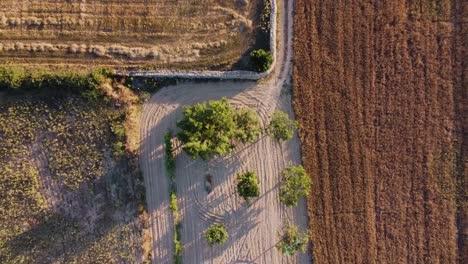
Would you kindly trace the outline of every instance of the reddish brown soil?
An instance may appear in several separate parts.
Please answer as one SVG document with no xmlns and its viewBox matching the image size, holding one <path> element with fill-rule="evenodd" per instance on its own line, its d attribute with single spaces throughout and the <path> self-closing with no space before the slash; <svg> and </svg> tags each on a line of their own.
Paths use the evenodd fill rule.
<svg viewBox="0 0 468 264">
<path fill-rule="evenodd" d="M 466 259 L 466 248 L 462 243 L 467 240 L 466 209 L 466 156 L 466 144 L 463 140 L 463 123 L 466 127 L 466 77 L 467 5 L 460 1 L 420 1 L 296 0 L 294 94 L 295 111 L 301 126 L 300 135 L 303 146 L 303 161 L 313 180 L 312 194 L 308 202 L 314 263 L 463 263 Z"/>
</svg>

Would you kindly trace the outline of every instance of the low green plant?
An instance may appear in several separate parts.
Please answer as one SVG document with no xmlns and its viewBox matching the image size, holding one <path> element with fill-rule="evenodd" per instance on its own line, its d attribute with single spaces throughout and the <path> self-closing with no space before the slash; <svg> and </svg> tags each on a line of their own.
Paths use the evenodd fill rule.
<svg viewBox="0 0 468 264">
<path fill-rule="evenodd" d="M 164 137 L 165 160 L 165 164 L 167 172 L 171 180 L 173 180 L 175 176 L 175 158 L 173 152 L 173 146 L 171 138 L 171 133 L 167 131 Z"/>
<path fill-rule="evenodd" d="M 244 198 L 245 200 L 249 201 L 249 199 L 254 197 L 258 197 L 260 193 L 258 178 L 255 172 L 251 171 L 246 171 L 248 172 L 238 174 L 237 179 L 238 179 L 237 190 L 240 196 Z"/>
<path fill-rule="evenodd" d="M 212 246 L 216 244 L 222 244 L 226 242 L 229 236 L 227 231 L 224 225 L 220 224 L 216 224 L 218 225 L 212 225 L 205 233 L 205 238 L 210 246 Z"/>
<path fill-rule="evenodd" d="M 250 56 L 250 60 L 251 64 L 255 71 L 260 72 L 264 72 L 268 70 L 272 64 L 273 62 L 273 57 L 271 53 L 271 52 L 263 50 L 264 49 L 259 49 L 251 52 L 249 58 Z"/>
<path fill-rule="evenodd" d="M 306 232 L 300 232 L 297 226 L 287 224 L 280 235 L 280 241 L 276 246 L 278 250 L 279 250 L 284 254 L 289 255 L 293 255 L 300 251 L 305 252 L 308 242 L 308 236 Z"/>
<path fill-rule="evenodd" d="M 182 262 L 182 258 L 183 246 L 180 240 L 181 234 L 181 227 L 180 223 L 178 223 L 175 225 L 174 232 L 174 254 L 173 263 L 176 264 L 181 264 Z"/>
<path fill-rule="evenodd" d="M 261 30 L 264 34 L 268 34 L 270 32 L 271 28 L 271 4 L 270 0 L 265 0 L 260 20 L 261 20 Z"/>
</svg>

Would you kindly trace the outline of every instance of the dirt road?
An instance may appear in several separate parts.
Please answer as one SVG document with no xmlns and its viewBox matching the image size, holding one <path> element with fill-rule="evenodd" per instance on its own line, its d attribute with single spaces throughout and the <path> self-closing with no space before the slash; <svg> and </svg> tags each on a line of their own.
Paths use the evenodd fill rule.
<svg viewBox="0 0 468 264">
<path fill-rule="evenodd" d="M 285 222 L 293 222 L 306 229 L 307 225 L 306 209 L 304 200 L 297 209 L 289 209 L 280 204 L 278 198 L 279 173 L 285 166 L 300 164 L 300 145 L 297 137 L 288 142 L 280 144 L 268 137 L 263 137 L 253 144 L 241 146 L 229 156 L 205 162 L 191 159 L 184 153 L 176 153 L 176 180 L 182 220 L 182 241 L 184 245 L 183 263 L 310 263 L 310 254 L 300 254 L 296 257 L 285 257 L 274 247 L 278 240 L 278 232 Z M 274 109 L 278 107 L 291 113 L 291 88 L 289 81 L 291 77 L 292 39 L 292 15 L 293 1 L 281 1 L 281 30 L 277 69 L 270 78 L 259 83 L 247 82 L 235 82 L 183 83 L 179 85 L 164 88 L 154 95 L 144 107 L 142 123 L 142 141 L 141 162 L 147 188 L 147 200 L 151 219 L 153 242 L 153 263 L 170 263 L 172 258 L 173 234 L 168 199 L 168 182 L 164 166 L 163 147 L 163 137 L 167 129 L 176 129 L 176 121 L 182 119 L 182 106 L 226 96 L 235 107 L 249 107 L 256 110 L 260 116 L 263 124 L 267 124 Z M 259 176 L 261 187 L 261 196 L 248 207 L 236 193 L 235 186 L 235 174 L 247 169 L 255 170 Z M 204 232 L 212 223 L 225 223 L 231 236 L 225 245 L 210 248 L 203 237 Z M 209 194 L 204 190 L 204 179 L 207 174 L 213 175 L 214 190 Z"/>
</svg>

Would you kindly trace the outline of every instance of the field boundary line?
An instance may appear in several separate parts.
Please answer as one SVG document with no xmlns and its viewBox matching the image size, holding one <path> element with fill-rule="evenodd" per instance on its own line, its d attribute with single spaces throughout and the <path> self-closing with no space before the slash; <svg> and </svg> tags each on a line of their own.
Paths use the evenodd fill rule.
<svg viewBox="0 0 468 264">
<path fill-rule="evenodd" d="M 150 77 L 163 78 L 163 77 L 172 78 L 207 79 L 232 80 L 258 80 L 268 76 L 274 69 L 277 61 L 276 47 L 277 35 L 277 0 L 271 0 L 270 3 L 271 10 L 270 15 L 270 50 L 273 57 L 273 61 L 269 69 L 264 72 L 244 71 L 240 70 L 236 71 L 202 71 L 192 70 L 188 71 L 182 70 L 163 70 L 149 71 L 135 70 L 133 71 L 119 70 L 115 73 L 120 76 L 139 77 Z"/>
</svg>

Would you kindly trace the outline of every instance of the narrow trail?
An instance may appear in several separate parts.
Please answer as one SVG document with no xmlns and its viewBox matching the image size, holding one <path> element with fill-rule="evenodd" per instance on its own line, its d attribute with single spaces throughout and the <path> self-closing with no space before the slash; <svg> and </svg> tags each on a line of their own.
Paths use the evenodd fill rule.
<svg viewBox="0 0 468 264">
<path fill-rule="evenodd" d="M 254 143 L 241 146 L 228 156 L 207 161 L 193 160 L 180 150 L 176 155 L 176 182 L 182 222 L 183 263 L 310 263 L 310 252 L 292 257 L 283 256 L 275 247 L 278 240 L 278 232 L 286 222 L 294 223 L 304 228 L 307 228 L 307 212 L 304 200 L 296 209 L 287 208 L 279 203 L 278 194 L 279 174 L 284 167 L 301 163 L 299 139 L 295 136 L 293 140 L 281 144 L 268 137 L 262 137 Z M 171 263 L 173 248 L 173 225 L 169 208 L 168 179 L 164 165 L 163 136 L 168 129 L 175 130 L 177 120 L 182 119 L 182 106 L 227 97 L 235 107 L 248 107 L 256 110 L 264 125 L 268 123 L 274 110 L 279 108 L 292 114 L 290 80 L 291 76 L 293 29 L 293 1 L 281 1 L 280 38 L 276 69 L 269 78 L 260 82 L 238 82 L 232 81 L 197 83 L 188 82 L 162 89 L 151 98 L 144 106 L 141 125 L 142 140 L 141 163 L 147 190 L 147 199 L 153 242 L 152 249 L 153 263 Z M 261 196 L 247 205 L 237 194 L 235 188 L 236 173 L 247 170 L 256 170 L 261 186 Z M 212 223 L 224 223 L 230 235 L 228 241 L 222 246 L 209 247 L 202 234 Z M 208 195 L 204 188 L 204 179 L 207 174 L 213 175 L 213 191 Z"/>
</svg>

